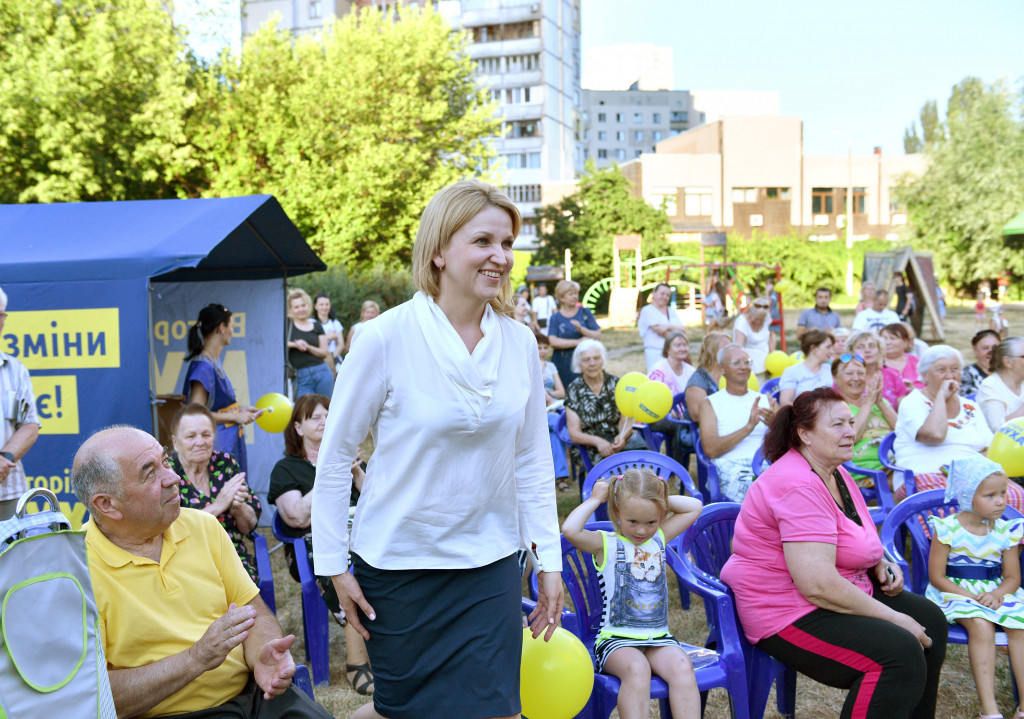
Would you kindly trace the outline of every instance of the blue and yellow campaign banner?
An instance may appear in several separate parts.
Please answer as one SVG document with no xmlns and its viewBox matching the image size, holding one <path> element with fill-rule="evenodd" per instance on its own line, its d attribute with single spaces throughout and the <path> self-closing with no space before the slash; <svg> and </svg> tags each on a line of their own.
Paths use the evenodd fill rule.
<svg viewBox="0 0 1024 719">
<path fill-rule="evenodd" d="M 186 369 L 187 334 L 203 307 L 211 303 L 224 304 L 232 313 L 232 339 L 220 358 L 222 366 L 235 391 L 238 403 L 250 405 L 267 392 L 288 393 L 284 383 L 285 342 L 284 283 L 282 279 L 263 280 L 171 283 L 152 283 L 152 372 L 155 396 L 182 394 Z M 262 524 L 268 525 L 274 509 L 265 503 L 271 470 L 284 452 L 283 434 L 268 434 L 254 423 L 244 427 L 247 459 L 247 484 L 260 495 L 263 506 Z"/>
<path fill-rule="evenodd" d="M 85 438 L 95 430 L 114 424 L 129 424 L 149 430 L 152 425 L 150 406 L 147 283 L 146 279 L 75 282 L 4 284 L 8 299 L 8 315 L 0 341 L 0 350 L 20 360 L 30 372 L 41 426 L 39 438 L 23 460 L 29 487 L 45 487 L 57 493 L 63 513 L 78 527 L 87 512 L 71 491 L 69 476 L 74 453 Z"/>
</svg>

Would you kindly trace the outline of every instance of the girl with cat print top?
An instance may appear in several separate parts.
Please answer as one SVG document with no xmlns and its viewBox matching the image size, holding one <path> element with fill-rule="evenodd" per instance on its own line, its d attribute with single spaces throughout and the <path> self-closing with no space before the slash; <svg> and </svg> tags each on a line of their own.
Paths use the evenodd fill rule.
<svg viewBox="0 0 1024 719">
<path fill-rule="evenodd" d="M 702 510 L 701 502 L 693 498 L 669 494 L 667 483 L 648 469 L 631 469 L 609 483 L 601 480 L 595 484 L 591 496 L 568 516 L 562 528 L 564 536 L 577 548 L 592 555 L 600 580 L 604 609 L 602 624 L 594 649 L 598 670 L 615 676 L 622 681 L 616 703 L 621 719 L 638 719 L 648 714 L 651 673 L 658 674 L 669 686 L 669 699 L 673 717 L 695 719 L 700 716 L 700 699 L 694 671 L 687 655 L 669 631 L 665 546 L 694 522 Z M 601 503 L 605 501 L 615 532 L 593 531 L 584 528 L 587 520 Z"/>
</svg>

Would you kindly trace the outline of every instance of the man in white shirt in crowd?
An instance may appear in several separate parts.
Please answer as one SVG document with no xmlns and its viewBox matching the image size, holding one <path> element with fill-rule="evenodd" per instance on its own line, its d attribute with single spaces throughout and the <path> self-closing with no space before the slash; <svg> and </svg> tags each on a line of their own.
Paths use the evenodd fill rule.
<svg viewBox="0 0 1024 719">
<path fill-rule="evenodd" d="M 557 303 L 554 297 L 548 294 L 548 289 L 546 284 L 541 284 L 537 286 L 537 294 L 532 301 L 532 309 L 535 314 L 537 323 L 543 333 L 547 335 L 547 324 L 550 317 L 557 309 Z"/>
<path fill-rule="evenodd" d="M 28 489 L 26 476 L 21 460 L 37 440 L 40 426 L 36 410 L 35 398 L 28 371 L 20 361 L 0 350 L 0 425 L 0 521 L 13 517 L 18 500 Z M 0 337 L 4 328 L 8 300 L 6 294 L 0 288 Z"/>
<path fill-rule="evenodd" d="M 637 323 L 639 333 L 643 342 L 648 373 L 661 360 L 665 336 L 671 332 L 685 332 L 685 326 L 674 308 L 669 306 L 672 292 L 671 286 L 660 282 L 650 294 L 650 302 L 641 309 Z"/>
<path fill-rule="evenodd" d="M 798 320 L 796 334 L 798 341 L 802 339 L 805 332 L 810 329 L 820 329 L 826 333 L 841 326 L 840 316 L 829 307 L 832 295 L 831 290 L 825 287 L 819 287 L 815 294 L 815 304 L 813 308 L 802 310 Z"/>
<path fill-rule="evenodd" d="M 899 316 L 893 311 L 887 308 L 890 296 L 888 291 L 880 288 L 876 291 L 872 306 L 863 310 L 855 317 L 852 327 L 854 332 L 866 330 L 877 332 L 886 325 L 900 322 Z"/>
</svg>

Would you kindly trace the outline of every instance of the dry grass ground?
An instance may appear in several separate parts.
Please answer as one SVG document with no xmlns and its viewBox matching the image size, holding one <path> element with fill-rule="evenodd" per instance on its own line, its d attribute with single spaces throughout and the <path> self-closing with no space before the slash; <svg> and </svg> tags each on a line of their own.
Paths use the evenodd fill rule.
<svg viewBox="0 0 1024 719">
<path fill-rule="evenodd" d="M 942 675 L 937 716 L 944 719 L 978 716 L 979 710 L 965 646 L 950 646 Z M 331 685 L 315 689 L 316 698 L 337 717 L 346 718 L 367 701 L 352 690 L 345 678 L 345 644 L 342 630 L 331 623 Z M 274 551 L 272 556 L 278 605 L 278 616 L 285 631 L 296 634 L 299 639 L 293 652 L 297 660 L 303 659 L 301 600 L 297 585 L 286 572 L 282 551 Z M 802 719 L 815 719 L 839 716 L 846 692 L 826 687 L 801 676 L 798 681 L 796 714 Z M 627 371 L 644 371 L 644 355 L 634 328 L 604 330 L 603 338 L 610 355 L 607 370 L 620 376 Z M 701 601 L 694 597 L 689 611 L 682 610 L 677 589 L 673 585 L 670 589 L 670 626 L 678 639 L 701 646 L 708 634 Z M 970 351 L 970 339 L 977 330 L 972 309 L 966 307 L 951 309 L 946 322 L 947 342 L 963 351 L 967 362 L 974 361 Z M 1002 653 L 997 656 L 997 699 L 1005 714 L 1011 715 L 1014 708 L 1007 657 Z M 709 719 L 724 719 L 729 716 L 727 696 L 723 690 L 712 690 L 705 715 Z M 1005 314 L 1011 325 L 1011 333 L 1021 332 L 1024 327 L 1024 305 L 1010 305 Z M 562 520 L 578 502 L 578 495 L 571 491 L 559 496 L 559 515 Z M 789 339 L 793 340 L 799 310 L 787 311 L 786 317 Z M 839 308 L 844 325 L 848 327 L 852 320 L 852 309 Z M 769 719 L 778 717 L 772 698 L 765 716 Z M 692 341 L 700 339 L 702 332 L 689 332 Z M 658 717 L 657 705 L 652 702 L 651 717 Z M 691 463 L 691 473 L 696 467 Z"/>
</svg>

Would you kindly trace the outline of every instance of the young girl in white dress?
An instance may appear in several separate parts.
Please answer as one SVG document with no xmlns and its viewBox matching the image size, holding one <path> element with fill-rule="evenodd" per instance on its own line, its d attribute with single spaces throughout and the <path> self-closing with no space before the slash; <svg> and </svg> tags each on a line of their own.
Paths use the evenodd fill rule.
<svg viewBox="0 0 1024 719">
<path fill-rule="evenodd" d="M 1007 633 L 1010 659 L 1020 694 L 1024 696 L 1024 592 L 1021 588 L 1019 546 L 1024 538 L 1024 519 L 1005 520 L 1000 518 L 1006 509 L 1008 478 L 1000 465 L 978 454 L 951 462 L 945 497 L 947 501 L 955 498 L 960 508 L 958 513 L 945 517 L 932 516 L 929 520 L 933 533 L 929 562 L 929 584 L 925 595 L 940 606 L 949 621 L 959 623 L 967 629 L 969 658 L 980 702 L 981 719 L 1001 719 L 994 694 L 995 631 L 998 627 Z M 1024 719 L 1019 706 L 1014 719 Z"/>
<path fill-rule="evenodd" d="M 672 714 L 679 719 L 699 719 L 701 707 L 696 678 L 689 657 L 669 631 L 665 546 L 698 519 L 703 506 L 696 498 L 668 494 L 668 484 L 648 469 L 632 469 L 610 482 L 600 481 L 594 485 L 592 494 L 567 517 L 562 528 L 564 536 L 577 548 L 592 555 L 596 569 L 601 573 L 604 614 L 594 651 L 599 670 L 618 677 L 621 682 L 617 703 L 620 719 L 638 719 L 649 716 L 650 673 L 658 675 L 669 685 L 669 700 Z M 584 528 L 587 520 L 606 499 L 609 517 L 616 532 L 591 531 Z"/>
</svg>

